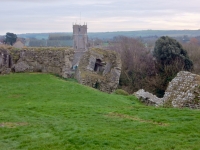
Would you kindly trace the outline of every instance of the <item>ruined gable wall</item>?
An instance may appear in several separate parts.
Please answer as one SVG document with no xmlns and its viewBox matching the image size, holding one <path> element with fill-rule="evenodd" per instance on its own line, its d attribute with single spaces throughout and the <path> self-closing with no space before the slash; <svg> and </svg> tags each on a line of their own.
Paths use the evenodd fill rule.
<svg viewBox="0 0 200 150">
<path fill-rule="evenodd" d="M 19 50 L 17 49 L 10 48 L 8 49 L 4 48 L 0 48 L 0 74 L 6 74 L 12 72 L 41 72 L 58 74 L 59 75 L 66 78 L 70 76 L 71 62 L 72 64 L 73 58 L 74 50 L 69 48 L 61 48 L 57 49 L 45 48 L 28 48 Z"/>
<path fill-rule="evenodd" d="M 81 84 L 96 88 L 104 92 L 110 93 L 114 91 L 117 87 L 119 83 L 119 79 L 121 72 L 121 60 L 119 54 L 115 53 L 116 52 L 105 50 L 99 49 L 95 48 L 97 49 L 91 49 L 84 54 L 81 59 L 78 67 L 76 71 L 76 78 Z M 99 68 L 95 68 L 96 66 L 95 65 L 97 60 L 101 60 L 101 65 Z"/>
</svg>

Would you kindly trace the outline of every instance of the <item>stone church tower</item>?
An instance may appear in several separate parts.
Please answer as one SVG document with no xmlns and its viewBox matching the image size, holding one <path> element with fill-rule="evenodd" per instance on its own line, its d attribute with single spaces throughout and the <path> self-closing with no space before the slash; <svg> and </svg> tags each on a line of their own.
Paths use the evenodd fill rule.
<svg viewBox="0 0 200 150">
<path fill-rule="evenodd" d="M 72 62 L 73 68 L 78 66 L 81 56 L 88 50 L 87 48 L 88 42 L 87 29 L 87 25 L 82 25 L 74 24 L 73 27 L 73 47 L 75 51 L 73 63 Z"/>
<path fill-rule="evenodd" d="M 87 49 L 88 38 L 87 35 L 87 25 L 79 25 L 75 24 L 74 26 L 73 24 L 73 46 L 76 51 L 86 51 Z"/>
</svg>

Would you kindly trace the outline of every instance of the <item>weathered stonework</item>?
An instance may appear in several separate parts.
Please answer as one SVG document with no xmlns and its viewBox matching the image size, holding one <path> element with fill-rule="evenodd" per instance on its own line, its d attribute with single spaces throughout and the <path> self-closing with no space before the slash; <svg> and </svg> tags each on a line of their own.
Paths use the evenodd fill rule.
<svg viewBox="0 0 200 150">
<path fill-rule="evenodd" d="M 0 48 L 0 74 L 7 74 L 11 72 L 37 72 L 52 73 L 57 74 L 61 76 L 66 78 L 70 76 L 73 58 L 74 50 L 70 48 L 65 48 L 52 50 L 51 48 L 32 48 L 24 49 L 20 50 L 11 48 L 7 49 Z"/>
<path fill-rule="evenodd" d="M 147 104 L 149 104 L 157 106 L 162 106 L 175 107 L 179 108 L 188 107 L 194 109 L 200 109 L 200 76 L 189 72 L 183 71 L 182 71 L 177 74 L 177 75 L 169 84 L 165 92 L 165 94 L 163 98 L 159 98 L 152 94 L 144 91 L 145 90 L 140 90 L 135 93 L 135 96 L 143 102 Z"/>
<path fill-rule="evenodd" d="M 174 107 L 182 108 L 183 107 L 188 107 L 196 109 L 199 109 L 200 107 L 200 76 L 196 74 L 193 74 L 189 72 L 184 71 L 180 71 L 175 78 L 170 82 L 168 87 L 163 98 L 164 102 L 164 104 L 168 104 L 173 106 Z"/>
<path fill-rule="evenodd" d="M 87 48 L 88 42 L 87 29 L 87 25 L 82 25 L 74 24 L 73 27 L 73 47 L 75 51 L 73 63 L 72 61 L 73 68 L 74 67 L 78 66 L 80 59 L 84 53 L 89 49 Z"/>
<path fill-rule="evenodd" d="M 141 102 L 147 104 L 145 105 L 159 106 L 163 105 L 163 99 L 161 98 L 159 98 L 151 93 L 147 92 L 146 92 L 142 89 L 138 90 L 135 94 L 134 92 L 135 95 Z"/>
<path fill-rule="evenodd" d="M 87 25 L 83 24 L 85 25 L 74 24 L 73 27 L 73 47 L 77 52 L 77 50 L 79 51 L 83 51 L 87 50 L 88 37 L 87 36 Z"/>
<path fill-rule="evenodd" d="M 76 78 L 81 84 L 93 87 L 102 91 L 109 93 L 113 92 L 117 87 L 119 83 L 119 79 L 121 72 L 121 60 L 119 54 L 118 54 L 113 51 L 104 50 L 95 48 L 97 49 L 91 49 L 84 53 L 84 54 L 81 59 L 78 67 L 76 71 Z"/>
</svg>

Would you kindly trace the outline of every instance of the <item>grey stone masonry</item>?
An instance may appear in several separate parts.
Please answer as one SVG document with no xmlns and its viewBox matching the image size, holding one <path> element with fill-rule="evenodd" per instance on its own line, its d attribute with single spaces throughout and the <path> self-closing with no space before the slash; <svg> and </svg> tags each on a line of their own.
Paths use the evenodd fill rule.
<svg viewBox="0 0 200 150">
<path fill-rule="evenodd" d="M 163 96 L 164 103 L 170 103 L 173 107 L 177 107 L 180 108 L 185 107 L 196 108 L 196 109 L 200 108 L 200 76 L 196 74 L 193 74 L 189 72 L 183 71 L 182 71 L 177 74 L 177 75 L 169 84 L 165 92 L 164 98 Z"/>
<path fill-rule="evenodd" d="M 87 45 L 88 47 L 88 42 L 87 29 L 87 25 L 80 25 L 77 24 L 73 25 L 73 47 L 75 51 L 74 58 L 73 62 L 72 63 L 73 66 L 78 66 L 80 60 L 83 54 L 88 50 Z"/>
<path fill-rule="evenodd" d="M 159 98 L 151 93 L 143 91 L 145 90 L 143 89 L 141 89 L 134 93 L 135 95 L 139 100 L 147 105 L 160 106 L 164 105 L 163 104 L 163 99 L 161 98 Z"/>
<path fill-rule="evenodd" d="M 77 50 L 80 51 L 85 51 L 87 48 L 88 39 L 87 34 L 87 25 L 80 25 L 77 24 L 73 25 L 73 39 L 74 43 L 73 46 L 76 52 Z"/>
<path fill-rule="evenodd" d="M 91 49 L 84 53 L 84 54 L 81 58 L 78 68 L 77 68 L 75 76 L 79 83 L 98 89 L 104 92 L 110 93 L 114 91 L 117 87 L 119 83 L 119 79 L 121 72 L 121 60 L 119 54 L 115 53 L 114 51 L 104 50 L 96 48 L 92 49 Z"/>
<path fill-rule="evenodd" d="M 70 76 L 71 76 L 71 70 L 73 58 L 74 50 L 70 48 L 66 48 L 58 49 L 54 48 L 53 50 L 50 48 L 31 48 L 18 50 L 10 49 L 1 49 L 0 47 L 0 74 L 6 74 L 12 72 L 41 72 L 57 74 L 61 76 L 66 78 Z"/>
<path fill-rule="evenodd" d="M 134 93 L 136 97 L 146 104 L 149 104 L 157 106 L 162 106 L 162 105 L 175 107 L 180 108 L 187 107 L 193 109 L 200 109 L 200 76 L 196 74 L 192 74 L 191 72 L 184 71 L 180 71 L 177 75 L 169 84 L 165 92 L 165 94 L 163 98 L 159 98 L 152 94 L 143 90 L 140 90 L 135 93 Z"/>
</svg>

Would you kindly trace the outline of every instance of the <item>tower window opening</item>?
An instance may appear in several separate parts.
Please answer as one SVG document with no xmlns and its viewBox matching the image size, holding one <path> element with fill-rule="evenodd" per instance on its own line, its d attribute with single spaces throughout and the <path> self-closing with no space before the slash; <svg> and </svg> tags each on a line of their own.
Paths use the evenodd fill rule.
<svg viewBox="0 0 200 150">
<path fill-rule="evenodd" d="M 102 61 L 100 59 L 96 59 L 94 70 L 96 72 L 100 72 L 102 69 L 102 63 L 101 65 Z"/>
</svg>

